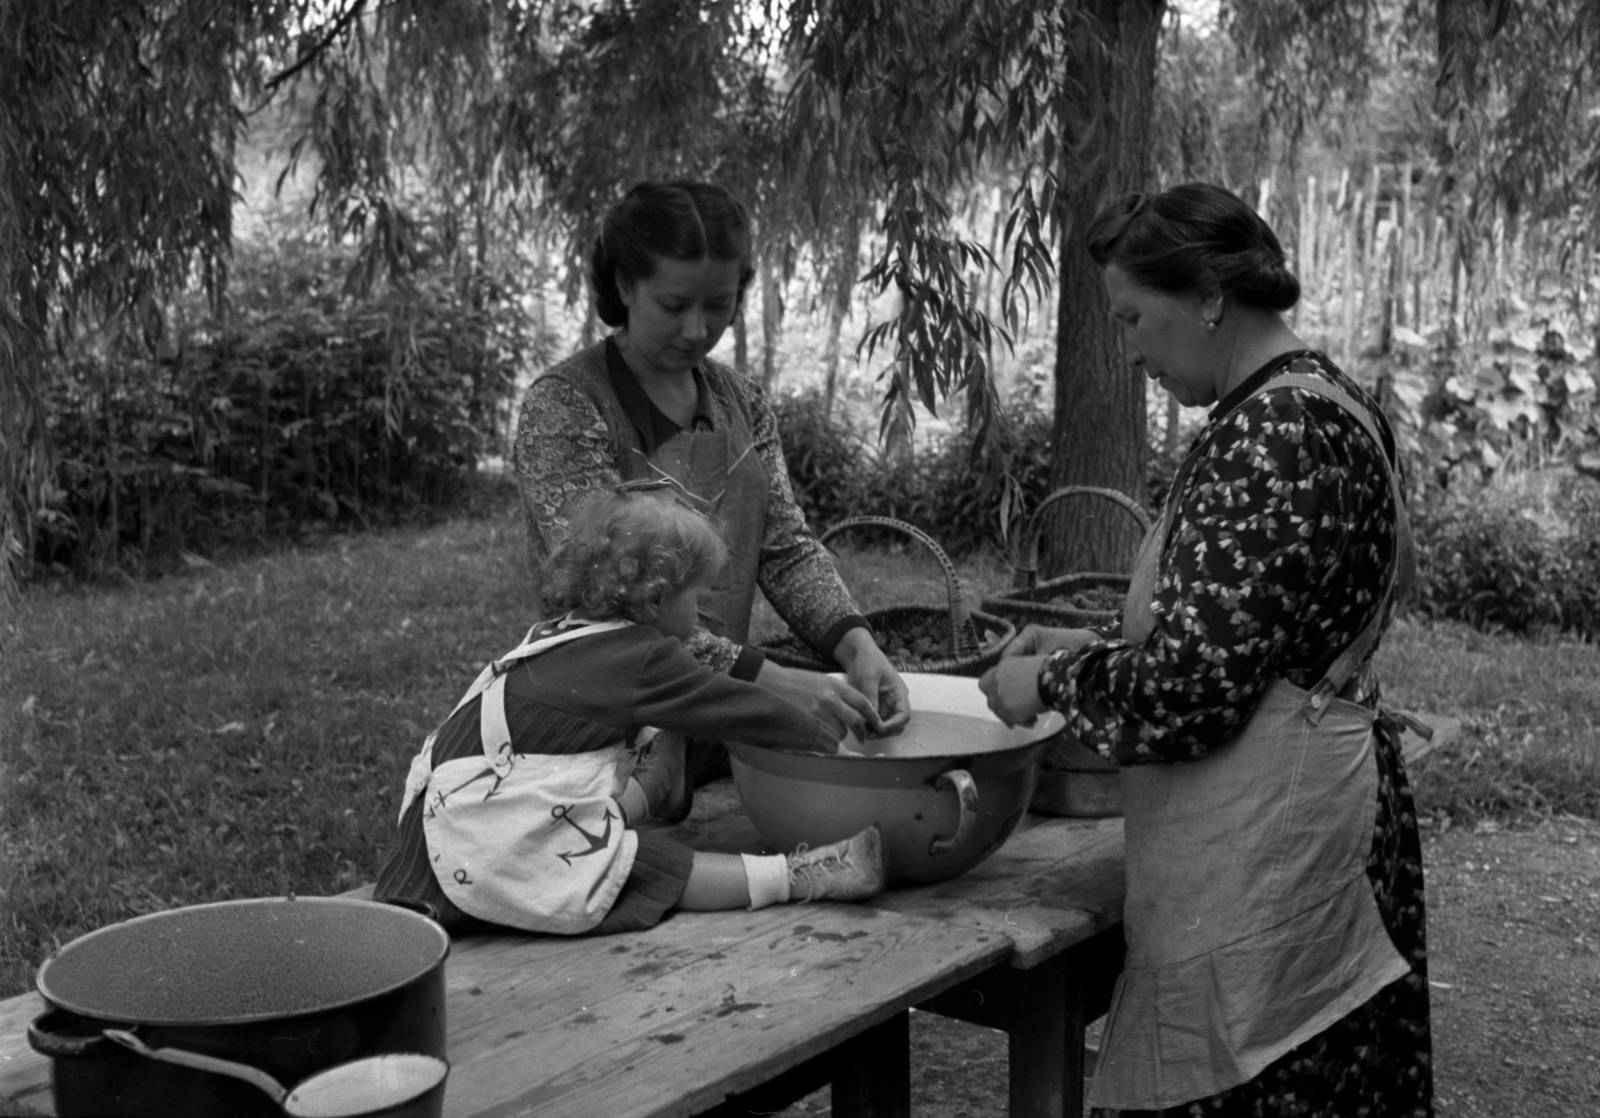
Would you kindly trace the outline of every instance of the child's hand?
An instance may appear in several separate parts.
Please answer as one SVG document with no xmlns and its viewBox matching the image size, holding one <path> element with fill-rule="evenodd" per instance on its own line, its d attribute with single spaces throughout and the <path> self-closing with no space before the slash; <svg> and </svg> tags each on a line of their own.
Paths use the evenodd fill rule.
<svg viewBox="0 0 1600 1118">
<path fill-rule="evenodd" d="M 841 737 L 852 735 L 858 739 L 866 738 L 869 727 L 877 728 L 883 725 L 873 704 L 850 684 L 822 673 L 783 667 L 768 659 L 763 663 L 755 683 L 799 706 Z"/>
<path fill-rule="evenodd" d="M 886 752 L 884 738 L 880 735 L 863 739 L 852 736 L 841 737 L 834 755 L 854 757 L 869 757 L 880 756 Z"/>
</svg>

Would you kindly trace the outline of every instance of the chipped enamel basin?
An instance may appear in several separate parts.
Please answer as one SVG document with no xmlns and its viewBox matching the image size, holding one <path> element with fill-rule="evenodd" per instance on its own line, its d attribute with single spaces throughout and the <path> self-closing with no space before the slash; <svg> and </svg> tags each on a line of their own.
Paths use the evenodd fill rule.
<svg viewBox="0 0 1600 1118">
<path fill-rule="evenodd" d="M 790 851 L 803 842 L 812 846 L 847 838 L 875 822 L 882 827 L 889 849 L 891 879 L 900 882 L 934 882 L 962 874 L 998 850 L 1023 818 L 1032 796 L 1043 751 L 1063 725 L 1062 715 L 1050 711 L 1030 727 L 1008 728 L 991 714 L 974 678 L 914 673 L 905 675 L 914 716 L 901 735 L 851 745 L 859 754 L 823 755 L 765 749 L 739 744 L 729 745 L 733 777 L 748 815 L 763 839 L 777 850 Z"/>
</svg>

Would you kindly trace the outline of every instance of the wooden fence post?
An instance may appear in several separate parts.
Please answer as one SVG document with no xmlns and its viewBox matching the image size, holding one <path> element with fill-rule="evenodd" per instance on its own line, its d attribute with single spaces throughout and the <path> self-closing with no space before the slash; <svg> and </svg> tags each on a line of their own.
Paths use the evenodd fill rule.
<svg viewBox="0 0 1600 1118">
<path fill-rule="evenodd" d="M 1401 185 L 1396 221 L 1399 232 L 1397 242 L 1394 274 L 1395 282 L 1393 287 L 1395 302 L 1394 324 L 1400 326 L 1412 326 L 1413 318 L 1407 313 L 1406 302 L 1410 256 L 1408 241 L 1411 237 L 1412 217 L 1412 199 L 1411 166 L 1408 162 L 1401 165 Z"/>
</svg>

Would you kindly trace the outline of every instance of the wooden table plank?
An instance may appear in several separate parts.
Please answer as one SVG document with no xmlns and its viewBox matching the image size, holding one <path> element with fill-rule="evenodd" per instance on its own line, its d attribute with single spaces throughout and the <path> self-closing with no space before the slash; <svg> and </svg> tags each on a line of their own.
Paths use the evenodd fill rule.
<svg viewBox="0 0 1600 1118">
<path fill-rule="evenodd" d="M 1119 922 L 1125 889 L 1122 818 L 1072 819 L 1030 814 L 997 852 L 957 878 L 927 885 L 899 885 L 869 903 L 869 907 L 969 926 L 983 933 L 1004 935 L 1015 945 L 1012 966 L 1027 969 Z M 767 849 L 743 810 L 731 781 L 722 780 L 697 790 L 691 817 L 673 829 L 673 834 L 702 849 L 755 851 Z"/>
<path fill-rule="evenodd" d="M 659 928 L 631 935 L 604 937 L 477 936 L 458 939 L 446 968 L 452 1062 L 446 1113 L 464 1115 L 563 1114 L 674 1115 L 700 1112 L 805 1065 L 846 1068 L 852 1038 L 881 1034 L 909 1006 L 926 1003 L 1006 963 L 1019 969 L 1037 968 L 1119 921 L 1123 888 L 1121 819 L 1073 820 L 1030 815 L 1002 849 L 960 878 L 924 886 L 899 886 L 867 905 L 777 906 L 758 913 L 676 913 Z M 0 1099 L 49 1114 L 48 1063 L 29 1048 L 22 1032 L 43 1004 L 31 995 L 0 1004 Z M 730 780 L 697 791 L 694 813 L 673 832 L 702 849 L 759 851 L 764 846 L 743 812 Z"/>
<path fill-rule="evenodd" d="M 676 914 L 663 927 L 635 934 L 573 941 L 494 936 L 463 940 L 447 967 L 452 1072 L 445 1113 L 485 1117 L 535 1113 L 553 1118 L 599 1114 L 648 1117 L 698 1113 L 829 1050 L 930 996 L 1004 960 L 1011 947 L 1002 937 L 975 938 L 965 930 L 849 905 L 790 905 L 749 913 Z"/>
<path fill-rule="evenodd" d="M 757 912 L 679 913 L 650 931 L 608 937 L 474 936 L 457 939 L 445 967 L 451 1072 L 445 1114 L 483 1118 L 517 1115 L 658 1118 L 699 1113 L 803 1063 L 838 1051 L 841 1068 L 848 1070 L 852 1038 L 865 1034 L 881 1046 L 882 1029 L 909 1007 L 1003 962 L 1012 948 L 1003 936 L 974 936 L 970 929 L 852 905 L 780 905 Z M 0 1002 L 0 1107 L 52 1115 L 47 1060 L 32 1051 L 25 1039 L 26 1024 L 43 1009 L 43 1000 L 32 994 Z"/>
<path fill-rule="evenodd" d="M 26 1040 L 26 1028 L 31 1021 L 45 1011 L 45 1002 L 39 995 L 31 992 L 0 1001 L 0 1115 L 53 1115 L 54 1111 L 48 1075 L 49 1062 L 33 1050 Z"/>
</svg>

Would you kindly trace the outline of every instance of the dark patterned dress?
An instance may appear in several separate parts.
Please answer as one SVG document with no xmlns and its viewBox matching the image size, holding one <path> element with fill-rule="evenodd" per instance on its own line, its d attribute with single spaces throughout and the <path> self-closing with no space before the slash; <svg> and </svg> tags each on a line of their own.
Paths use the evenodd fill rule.
<svg viewBox="0 0 1600 1118">
<path fill-rule="evenodd" d="M 1277 675 L 1310 689 L 1371 619 L 1396 551 L 1391 491 L 1376 448 L 1356 420 L 1331 401 L 1295 389 L 1252 396 L 1267 378 L 1291 371 L 1324 377 L 1380 415 L 1376 403 L 1321 354 L 1298 353 L 1275 359 L 1217 405 L 1195 444 L 1202 449 L 1184 491 L 1155 592 L 1156 634 L 1140 647 L 1115 639 L 1049 658 L 1040 674 L 1040 695 L 1071 718 L 1079 739 L 1124 764 L 1177 763 L 1204 756 L 1242 728 L 1267 684 Z M 1269 1065 L 1257 1077 L 1220 1094 L 1152 1114 L 1344 1118 L 1433 1114 L 1423 874 L 1413 802 L 1393 721 L 1381 717 L 1376 727 L 1379 797 L 1367 871 L 1385 927 L 1412 970 L 1338 1023 Z M 1361 673 L 1354 700 L 1376 707 L 1378 684 L 1370 671 Z"/>
</svg>

